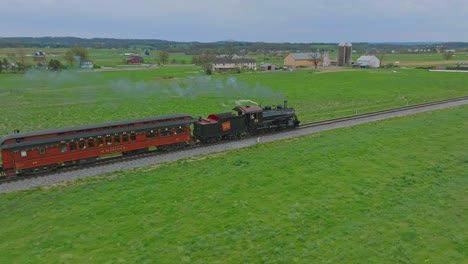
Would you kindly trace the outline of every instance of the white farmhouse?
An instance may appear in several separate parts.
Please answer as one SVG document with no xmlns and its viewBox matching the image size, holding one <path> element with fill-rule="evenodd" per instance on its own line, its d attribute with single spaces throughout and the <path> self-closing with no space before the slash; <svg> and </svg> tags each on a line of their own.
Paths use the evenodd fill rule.
<svg viewBox="0 0 468 264">
<path fill-rule="evenodd" d="M 254 59 L 244 58 L 239 58 L 233 59 L 225 57 L 221 58 L 215 58 L 213 62 L 212 70 L 215 71 L 234 70 L 238 69 L 257 70 L 257 67 L 256 62 Z"/>
<path fill-rule="evenodd" d="M 376 68 L 380 67 L 380 61 L 377 57 L 369 55 L 366 55 L 362 56 L 357 59 L 356 64 L 363 68 Z"/>
</svg>

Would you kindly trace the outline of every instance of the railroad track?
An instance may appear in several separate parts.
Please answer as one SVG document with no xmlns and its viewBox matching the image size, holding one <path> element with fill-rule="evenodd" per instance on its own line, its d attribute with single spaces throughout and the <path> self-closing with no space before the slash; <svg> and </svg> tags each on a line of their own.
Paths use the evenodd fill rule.
<svg viewBox="0 0 468 264">
<path fill-rule="evenodd" d="M 251 142 L 241 146 L 242 147 L 248 146 L 253 144 L 251 138 L 258 138 L 257 144 L 262 137 L 262 142 L 274 141 L 267 139 L 279 134 L 286 134 L 290 137 L 294 137 L 323 130 L 343 127 L 367 122 L 371 122 L 374 120 L 364 121 L 373 118 L 379 120 L 392 117 L 385 117 L 391 115 L 400 116 L 409 111 L 417 111 L 421 109 L 437 106 L 443 108 L 452 103 L 468 104 L 468 96 L 449 99 L 419 104 L 379 111 L 338 118 L 303 124 L 293 131 L 286 133 L 283 131 L 257 135 L 245 138 L 235 139 L 223 142 L 215 143 L 207 145 L 197 145 L 169 151 L 158 151 L 156 150 L 129 156 L 117 156 L 101 159 L 94 163 L 85 165 L 79 165 L 60 168 L 59 172 L 55 171 L 23 176 L 11 177 L 1 177 L 0 181 L 0 185 L 20 181 L 24 181 L 42 177 L 65 173 L 72 173 L 76 171 L 92 168 L 104 167 L 110 165 L 127 161 L 132 161 L 169 154 L 172 154 L 192 149 L 206 149 L 225 144 L 245 141 L 250 139 Z M 301 132 L 303 131 L 310 131 L 308 132 Z"/>
<path fill-rule="evenodd" d="M 468 100 L 468 96 L 463 96 L 465 97 L 460 97 L 449 99 L 438 101 L 430 102 L 419 104 L 384 110 L 367 113 L 344 117 L 326 120 L 304 124 L 299 127 L 306 128 L 319 126 L 323 125 L 339 123 L 340 122 L 356 120 L 370 117 L 374 117 L 393 113 L 397 113 L 405 111 L 418 109 L 450 103 L 462 102 Z"/>
</svg>

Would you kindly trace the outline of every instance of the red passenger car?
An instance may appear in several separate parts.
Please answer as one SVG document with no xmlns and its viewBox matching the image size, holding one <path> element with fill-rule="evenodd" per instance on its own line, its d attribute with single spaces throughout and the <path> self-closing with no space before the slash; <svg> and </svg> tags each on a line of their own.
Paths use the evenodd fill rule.
<svg viewBox="0 0 468 264">
<path fill-rule="evenodd" d="M 130 154 L 147 150 L 151 148 L 162 150 L 184 146 L 192 142 L 191 131 L 190 127 L 195 121 L 192 117 L 186 114 L 171 115 L 154 117 L 82 126 L 31 132 L 11 134 L 3 137 L 0 142 L 3 171 L 9 176 L 14 176 L 18 174 L 25 174 L 54 169 L 67 165 L 93 162 L 102 157 L 117 154 Z"/>
</svg>

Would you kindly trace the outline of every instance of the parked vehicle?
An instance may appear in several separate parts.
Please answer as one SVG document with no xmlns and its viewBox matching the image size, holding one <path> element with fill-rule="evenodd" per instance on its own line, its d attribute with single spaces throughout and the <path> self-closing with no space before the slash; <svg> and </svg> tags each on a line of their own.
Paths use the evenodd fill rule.
<svg viewBox="0 0 468 264">
<path fill-rule="evenodd" d="M 132 57 L 128 59 L 127 59 L 126 63 L 127 61 L 127 64 L 139 64 L 144 63 L 144 59 L 142 57 L 138 56 L 134 56 Z"/>
</svg>

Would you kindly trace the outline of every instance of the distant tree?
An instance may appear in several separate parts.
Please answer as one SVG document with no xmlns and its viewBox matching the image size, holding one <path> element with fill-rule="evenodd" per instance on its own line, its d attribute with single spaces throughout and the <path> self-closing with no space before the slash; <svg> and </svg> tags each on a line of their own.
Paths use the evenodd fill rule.
<svg viewBox="0 0 468 264">
<path fill-rule="evenodd" d="M 379 60 L 380 61 L 380 65 L 383 65 L 383 60 L 385 56 L 385 52 L 383 51 L 376 51 L 375 55 Z"/>
<path fill-rule="evenodd" d="M 452 51 L 446 51 L 442 53 L 443 58 L 446 60 L 450 60 L 451 58 L 454 54 L 454 52 Z"/>
<path fill-rule="evenodd" d="M 200 65 L 204 65 L 204 64 L 213 62 L 214 58 L 214 56 L 213 55 L 205 54 L 204 55 L 194 56 L 192 56 L 192 60 L 191 60 L 193 64 Z"/>
<path fill-rule="evenodd" d="M 89 60 L 89 56 L 88 51 L 86 48 L 77 46 L 78 47 L 73 47 L 72 50 L 73 54 L 81 58 L 81 61 L 85 61 Z"/>
<path fill-rule="evenodd" d="M 7 71 L 9 68 L 9 61 L 5 58 L 3 58 L 3 64 L 2 62 L 4 70 Z"/>
<path fill-rule="evenodd" d="M 89 57 L 87 49 L 83 47 L 76 46 L 66 51 L 64 58 L 70 65 L 73 65 L 76 60 L 80 61 L 78 62 L 80 63 L 89 59 Z"/>
<path fill-rule="evenodd" d="M 3 69 L 3 62 L 4 61 L 0 60 L 0 73 L 2 73 Z"/>
<path fill-rule="evenodd" d="M 314 65 L 314 66 L 316 70 L 319 63 L 322 59 L 322 53 L 318 50 L 314 52 L 312 52 L 310 53 L 310 57 L 312 62 Z"/>
<path fill-rule="evenodd" d="M 237 50 L 235 46 L 234 45 L 234 41 L 230 41 L 232 40 L 228 41 L 225 44 L 224 50 L 227 56 L 231 59 L 237 54 Z"/>
<path fill-rule="evenodd" d="M 16 64 L 15 71 L 18 72 L 25 72 L 27 68 L 26 64 L 25 64 L 21 62 L 17 62 Z"/>
<path fill-rule="evenodd" d="M 19 47 L 16 50 L 16 52 L 18 56 L 21 63 L 25 66 L 26 64 L 26 52 L 25 48 Z"/>
<path fill-rule="evenodd" d="M 70 48 L 69 51 L 68 49 L 64 55 L 64 58 L 67 63 L 71 66 L 73 66 L 73 65 L 75 61 L 74 55 L 72 50 Z"/>
<path fill-rule="evenodd" d="M 171 64 L 176 64 L 177 62 L 177 61 L 174 57 L 171 61 Z"/>
<path fill-rule="evenodd" d="M 212 73 L 212 64 L 208 63 L 205 64 L 204 63 L 202 67 L 204 71 L 207 75 L 211 75 Z"/>
<path fill-rule="evenodd" d="M 49 70 L 54 71 L 59 71 L 63 69 L 64 67 L 60 61 L 55 59 L 51 59 L 49 62 L 49 66 L 48 64 Z"/>
<path fill-rule="evenodd" d="M 168 62 L 169 58 L 169 53 L 166 51 L 162 51 L 160 52 L 159 53 L 159 63 L 162 64 L 166 64 Z"/>
</svg>

